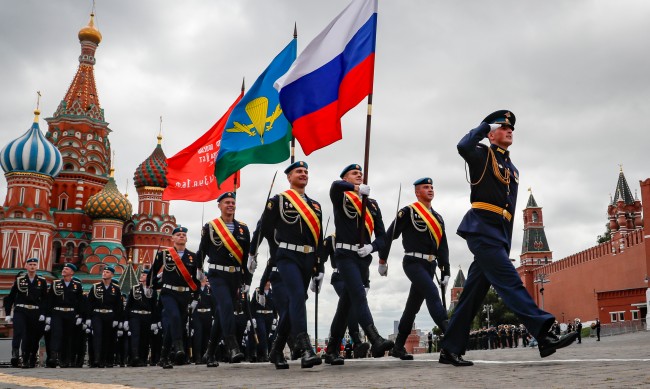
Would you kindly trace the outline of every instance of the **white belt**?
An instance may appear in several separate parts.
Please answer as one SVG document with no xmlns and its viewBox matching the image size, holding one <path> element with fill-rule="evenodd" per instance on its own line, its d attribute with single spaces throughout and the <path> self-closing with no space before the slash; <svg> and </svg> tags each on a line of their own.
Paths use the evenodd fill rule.
<svg viewBox="0 0 650 389">
<path fill-rule="evenodd" d="M 16 304 L 15 306 L 27 309 L 36 310 L 34 309 L 39 309 L 39 306 L 33 305 L 20 304 Z"/>
<path fill-rule="evenodd" d="M 211 312 L 211 308 L 200 308 L 196 309 L 197 312 L 202 313 Z"/>
<path fill-rule="evenodd" d="M 257 310 L 257 313 L 264 314 L 271 314 L 274 312 L 271 310 Z"/>
<path fill-rule="evenodd" d="M 288 249 L 289 250 L 298 252 L 305 253 L 305 254 L 314 252 L 314 248 L 312 246 L 304 245 L 304 246 L 282 242 L 277 246 L 280 248 Z"/>
<path fill-rule="evenodd" d="M 94 309 L 94 312 L 103 313 L 111 313 L 114 311 L 111 309 Z"/>
<path fill-rule="evenodd" d="M 239 272 L 241 268 L 240 267 L 232 266 L 225 266 L 214 264 L 209 264 L 209 269 L 210 269 L 218 270 L 230 273 Z"/>
<path fill-rule="evenodd" d="M 333 268 L 332 271 L 334 273 L 338 273 L 339 272 L 338 268 Z"/>
<path fill-rule="evenodd" d="M 338 243 L 336 243 L 335 247 L 338 248 L 340 248 L 352 251 L 357 251 L 358 245 L 354 244 Z"/>
<path fill-rule="evenodd" d="M 422 259 L 424 259 L 430 262 L 434 261 L 436 259 L 435 255 L 431 254 L 427 254 L 415 252 L 405 252 L 405 256 L 410 256 Z"/>
<path fill-rule="evenodd" d="M 271 272 L 277 272 L 278 270 L 278 268 L 276 267 L 272 267 L 271 270 Z"/>
<path fill-rule="evenodd" d="M 70 312 L 74 311 L 74 308 L 68 307 L 55 307 L 52 309 L 59 311 L 66 312 Z"/>
<path fill-rule="evenodd" d="M 190 287 L 175 286 L 167 284 L 165 284 L 164 283 L 163 288 L 170 289 L 174 291 L 183 292 L 190 291 Z"/>
<path fill-rule="evenodd" d="M 146 315 L 151 313 L 150 311 L 140 310 L 132 310 L 131 313 Z"/>
</svg>

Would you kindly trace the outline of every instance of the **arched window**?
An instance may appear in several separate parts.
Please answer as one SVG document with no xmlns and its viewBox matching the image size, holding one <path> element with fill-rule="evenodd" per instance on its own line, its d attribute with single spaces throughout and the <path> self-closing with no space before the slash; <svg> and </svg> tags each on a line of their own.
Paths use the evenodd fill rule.
<svg viewBox="0 0 650 389">
<path fill-rule="evenodd" d="M 532 214 L 532 222 L 536 223 L 537 221 L 538 223 L 538 213 L 535 211 L 533 211 Z"/>
</svg>

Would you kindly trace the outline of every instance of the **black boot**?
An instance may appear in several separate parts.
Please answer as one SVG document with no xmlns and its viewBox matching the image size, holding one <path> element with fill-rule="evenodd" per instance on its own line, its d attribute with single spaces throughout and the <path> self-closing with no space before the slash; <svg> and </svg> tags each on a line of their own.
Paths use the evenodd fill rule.
<svg viewBox="0 0 650 389">
<path fill-rule="evenodd" d="M 209 340 L 209 341 L 206 352 L 203 356 L 203 358 L 206 362 L 207 367 L 218 367 L 219 365 L 215 358 L 216 343 L 211 340 Z"/>
<path fill-rule="evenodd" d="M 391 355 L 396 358 L 400 358 L 402 360 L 413 360 L 413 355 L 409 354 L 406 350 L 404 346 L 406 340 L 408 336 L 399 332 L 396 337 L 395 344 L 391 351 Z"/>
<path fill-rule="evenodd" d="M 284 355 L 284 350 L 287 339 L 287 335 L 279 333 L 275 337 L 269 356 L 269 361 L 275 365 L 276 369 L 288 369 L 289 367 Z"/>
<path fill-rule="evenodd" d="M 172 369 L 173 367 L 172 363 L 170 362 L 169 355 L 169 350 L 165 345 L 161 350 L 161 355 L 159 364 L 164 369 Z"/>
<path fill-rule="evenodd" d="M 321 358 L 316 355 L 312 347 L 310 339 L 307 333 L 303 332 L 296 336 L 296 342 L 298 346 L 302 349 L 301 364 L 301 368 L 310 368 L 317 365 L 320 365 L 322 362 Z"/>
<path fill-rule="evenodd" d="M 393 342 L 385 339 L 379 335 L 377 330 L 374 324 L 370 324 L 364 329 L 367 336 L 370 341 L 371 345 L 371 352 L 373 357 L 377 358 L 385 356 L 385 352 L 393 348 L 394 344 Z"/>
<path fill-rule="evenodd" d="M 359 332 L 351 332 L 350 336 L 353 342 L 353 353 L 355 359 L 360 358 L 366 358 L 370 348 L 370 344 L 361 340 Z"/>
<path fill-rule="evenodd" d="M 56 368 L 59 364 L 59 353 L 57 352 L 53 352 L 47 363 L 47 367 L 52 368 Z"/>
<path fill-rule="evenodd" d="M 239 363 L 244 360 L 245 356 L 239 349 L 237 341 L 235 335 L 230 335 L 226 337 L 226 345 L 228 349 L 229 353 L 229 357 L 230 363 Z"/>
<path fill-rule="evenodd" d="M 20 358 L 19 349 L 17 348 L 12 348 L 11 366 L 16 368 L 19 367 L 20 363 Z"/>
<path fill-rule="evenodd" d="M 340 357 L 340 349 L 339 344 L 338 337 L 330 337 L 327 347 L 327 351 L 324 356 L 325 363 L 335 366 L 344 364 L 344 359 Z"/>
<path fill-rule="evenodd" d="M 186 356 L 184 347 L 182 339 L 181 339 L 174 341 L 174 346 L 176 354 L 175 355 L 175 364 L 181 366 L 179 365 L 184 365 L 186 361 Z"/>
<path fill-rule="evenodd" d="M 22 361 L 21 368 L 26 369 L 30 367 L 29 362 L 30 358 L 30 354 L 28 353 L 23 353 L 22 356 Z"/>
<path fill-rule="evenodd" d="M 291 360 L 296 360 L 301 357 L 302 350 L 300 348 L 296 340 L 290 335 L 289 335 L 287 339 L 287 343 L 290 349 L 290 356 Z"/>
</svg>

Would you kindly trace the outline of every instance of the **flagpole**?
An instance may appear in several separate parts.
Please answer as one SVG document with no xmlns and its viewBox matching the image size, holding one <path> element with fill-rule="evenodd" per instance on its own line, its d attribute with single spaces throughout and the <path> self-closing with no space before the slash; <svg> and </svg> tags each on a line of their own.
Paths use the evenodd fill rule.
<svg viewBox="0 0 650 389">
<path fill-rule="evenodd" d="M 293 130 L 292 133 L 290 151 L 290 162 L 292 165 L 295 161 L 295 138 L 293 135 Z M 297 22 L 294 22 L 294 29 L 293 38 L 297 40 Z M 316 307 L 317 305 L 317 299 L 316 301 Z"/>
<path fill-rule="evenodd" d="M 372 109 L 372 101 L 373 93 L 369 93 L 368 98 L 367 118 L 366 127 L 365 145 L 364 160 L 364 165 L 363 184 L 367 185 L 369 173 L 369 161 L 370 139 L 371 131 Z M 367 201 L 368 195 L 362 195 L 362 204 L 359 228 L 359 247 L 362 247 L 365 243 L 365 232 L 364 234 Z"/>
</svg>

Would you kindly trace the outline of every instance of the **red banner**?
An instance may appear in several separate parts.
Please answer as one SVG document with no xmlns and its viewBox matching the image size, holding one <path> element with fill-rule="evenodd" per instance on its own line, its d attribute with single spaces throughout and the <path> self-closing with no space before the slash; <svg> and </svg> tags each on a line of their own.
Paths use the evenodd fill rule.
<svg viewBox="0 0 650 389">
<path fill-rule="evenodd" d="M 214 174 L 216 158 L 219 150 L 222 136 L 227 120 L 235 106 L 243 98 L 243 92 L 223 116 L 204 134 L 189 146 L 182 150 L 172 157 L 167 159 L 167 186 L 163 194 L 163 200 L 182 200 L 198 202 L 204 202 L 216 199 L 221 194 L 228 191 L 233 191 L 240 185 L 239 172 L 237 172 L 224 181 L 219 188 Z"/>
</svg>

